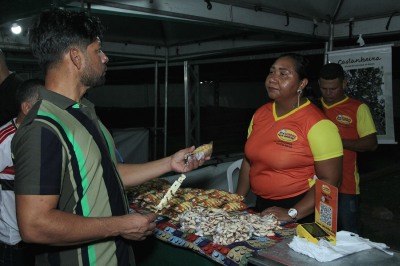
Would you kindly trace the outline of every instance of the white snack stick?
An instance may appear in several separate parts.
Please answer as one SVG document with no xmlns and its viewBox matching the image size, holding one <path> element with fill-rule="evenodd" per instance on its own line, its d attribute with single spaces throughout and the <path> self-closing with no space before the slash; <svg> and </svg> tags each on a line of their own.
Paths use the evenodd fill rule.
<svg viewBox="0 0 400 266">
<path fill-rule="evenodd" d="M 179 188 L 186 177 L 184 174 L 180 174 L 182 175 L 173 183 L 164 196 L 161 200 L 159 204 L 156 206 L 156 210 L 160 211 L 161 210 L 167 205 L 168 201 L 170 201 L 175 194 L 178 189 Z"/>
</svg>

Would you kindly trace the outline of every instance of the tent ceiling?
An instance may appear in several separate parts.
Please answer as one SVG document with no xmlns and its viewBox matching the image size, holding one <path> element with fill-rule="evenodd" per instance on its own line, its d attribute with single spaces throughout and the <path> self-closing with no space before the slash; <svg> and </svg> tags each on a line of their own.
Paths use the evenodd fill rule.
<svg viewBox="0 0 400 266">
<path fill-rule="evenodd" d="M 180 61 L 184 59 L 207 58 L 247 51 L 275 49 L 279 47 L 305 45 L 318 45 L 321 49 L 330 38 L 336 40 L 354 38 L 354 45 L 359 34 L 366 36 L 379 36 L 398 35 L 400 31 L 400 1 L 396 0 L 300 0 L 231 0 L 227 1 L 221 0 L 143 0 L 77 1 L 47 0 L 35 1 L 15 0 L 2 3 L 0 14 L 0 47 L 11 54 L 11 60 L 15 63 L 35 63 L 29 54 L 26 28 L 30 25 L 32 17 L 44 9 L 54 6 L 75 10 L 88 10 L 99 17 L 107 27 L 104 39 L 104 49 L 110 58 L 110 67 L 135 64 L 149 60 L 164 60 L 167 55 L 170 61 Z M 21 23 L 25 30 L 20 36 L 13 36 L 8 30 L 13 22 Z"/>
</svg>

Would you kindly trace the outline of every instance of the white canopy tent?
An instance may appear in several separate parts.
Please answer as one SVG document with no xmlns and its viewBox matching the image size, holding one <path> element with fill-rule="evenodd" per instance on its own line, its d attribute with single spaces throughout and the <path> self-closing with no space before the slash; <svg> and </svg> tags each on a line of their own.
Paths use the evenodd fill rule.
<svg viewBox="0 0 400 266">
<path fill-rule="evenodd" d="M 275 57 L 280 50 L 289 47 L 293 49 L 311 47 L 327 52 L 344 48 L 335 46 L 336 42 L 347 40 L 356 47 L 360 35 L 366 38 L 384 39 L 390 37 L 394 46 L 398 46 L 398 37 L 400 37 L 400 1 L 394 0 L 303 0 L 299 1 L 291 0 L 229 0 L 111 0 L 107 1 L 95 0 L 83 1 L 53 0 L 33 1 L 15 0 L 2 3 L 0 14 L 0 48 L 9 53 L 8 59 L 14 69 L 20 72 L 37 72 L 37 64 L 30 54 L 28 44 L 28 29 L 33 17 L 45 8 L 56 7 L 79 11 L 86 11 L 100 17 L 107 29 L 104 38 L 104 50 L 110 58 L 108 69 L 113 70 L 142 67 L 154 67 L 154 91 L 158 90 L 159 68 L 163 66 L 165 71 L 164 96 L 165 119 L 163 130 L 167 132 L 168 86 L 168 67 L 174 64 L 185 65 L 183 74 L 186 120 L 186 144 L 196 144 L 196 137 L 198 118 L 191 119 L 196 112 L 197 75 L 195 65 L 199 62 L 223 60 L 246 53 L 242 60 L 263 56 Z M 10 26 L 15 23 L 22 25 L 22 32 L 19 36 L 10 34 Z M 155 122 L 154 129 L 160 127 Z M 165 142 L 168 134 L 164 134 Z"/>
<path fill-rule="evenodd" d="M 219 54 L 225 54 L 237 51 L 272 48 L 281 46 L 318 43 L 323 44 L 328 41 L 353 38 L 355 43 L 359 35 L 370 36 L 398 35 L 400 30 L 400 2 L 396 0 L 315 0 L 281 0 L 277 1 L 263 0 L 215 0 L 119 0 L 101 1 L 97 0 L 83 1 L 52 0 L 34 1 L 15 0 L 3 2 L 0 12 L 0 48 L 5 49 L 23 50 L 27 48 L 27 28 L 31 22 L 31 17 L 37 14 L 43 9 L 56 6 L 68 9 L 86 10 L 100 17 L 108 29 L 104 38 L 106 51 L 112 59 L 110 64 L 115 66 L 122 65 L 131 65 L 141 59 L 164 60 L 167 55 L 169 61 L 182 61 L 189 58 L 214 57 Z M 13 23 L 20 23 L 24 30 L 20 36 L 12 36 L 9 30 Z"/>
</svg>

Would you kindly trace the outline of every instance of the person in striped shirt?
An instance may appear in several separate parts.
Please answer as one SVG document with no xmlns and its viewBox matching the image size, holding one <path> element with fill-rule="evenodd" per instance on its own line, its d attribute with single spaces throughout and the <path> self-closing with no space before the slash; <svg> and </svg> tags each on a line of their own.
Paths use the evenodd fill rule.
<svg viewBox="0 0 400 266">
<path fill-rule="evenodd" d="M 12 159 L 11 152 L 11 142 L 19 126 L 31 108 L 38 99 L 38 91 L 44 84 L 43 80 L 37 79 L 30 79 L 23 82 L 16 90 L 16 102 L 20 109 L 17 116 L 2 126 L 0 128 L 0 243 L 0 265 L 26 266 L 33 265 L 34 260 L 32 254 L 25 243 L 21 239 L 17 222 L 15 206 L 14 181 L 15 169 Z"/>
<path fill-rule="evenodd" d="M 88 89 L 104 84 L 108 59 L 102 48 L 103 27 L 99 19 L 85 12 L 76 12 L 59 9 L 44 10 L 37 18 L 29 31 L 30 45 L 33 53 L 45 72 L 45 88 L 39 91 L 40 101 L 31 110 L 14 137 L 12 143 L 12 153 L 16 167 L 15 186 L 17 213 L 21 236 L 24 241 L 41 245 L 35 258 L 37 265 L 108 265 L 136 265 L 131 241 L 140 241 L 152 234 L 156 226 L 157 213 L 130 213 L 126 189 L 138 185 L 172 171 L 182 173 L 193 170 L 203 164 L 207 158 L 185 161 L 185 155 L 194 151 L 194 146 L 183 149 L 170 156 L 154 161 L 141 164 L 122 164 L 117 162 L 115 145 L 111 134 L 97 116 L 93 104 L 84 97 Z"/>
</svg>

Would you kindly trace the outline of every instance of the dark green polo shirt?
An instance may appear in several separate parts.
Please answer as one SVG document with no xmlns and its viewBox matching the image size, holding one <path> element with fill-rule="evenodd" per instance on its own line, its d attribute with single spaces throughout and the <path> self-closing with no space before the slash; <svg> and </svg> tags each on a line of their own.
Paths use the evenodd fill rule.
<svg viewBox="0 0 400 266">
<path fill-rule="evenodd" d="M 105 217 L 123 215 L 128 212 L 128 203 L 121 179 L 116 169 L 115 147 L 111 135 L 105 127 L 98 119 L 92 103 L 86 99 L 82 99 L 81 103 L 77 103 L 68 98 L 43 88 L 39 93 L 40 101 L 33 107 L 14 137 L 12 145 L 12 150 L 16 168 L 15 185 L 15 193 L 27 195 L 59 195 L 58 210 L 86 217 Z M 45 253 L 36 259 L 44 265 L 125 265 L 134 265 L 133 251 L 128 241 L 120 237 L 72 247 L 44 247 Z"/>
</svg>

